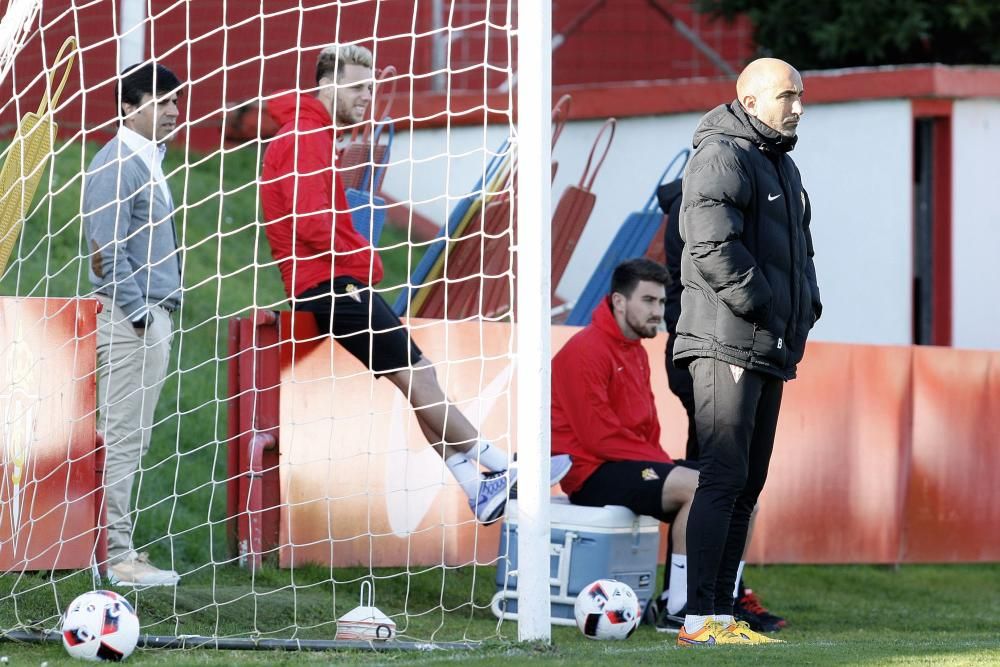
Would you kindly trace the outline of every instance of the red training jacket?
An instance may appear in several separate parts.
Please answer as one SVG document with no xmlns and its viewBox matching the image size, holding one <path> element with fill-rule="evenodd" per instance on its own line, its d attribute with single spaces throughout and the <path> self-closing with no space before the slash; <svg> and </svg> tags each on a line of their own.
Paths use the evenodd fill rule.
<svg viewBox="0 0 1000 667">
<path fill-rule="evenodd" d="M 650 381 L 649 360 L 640 340 L 629 340 L 622 334 L 611 309 L 609 300 L 604 300 L 594 311 L 591 324 L 573 336 L 555 356 L 552 363 L 552 400 L 551 413 L 553 454 L 569 454 L 573 460 L 572 468 L 560 484 L 567 495 L 577 491 L 594 471 L 605 462 L 627 460 L 671 463 L 672 459 L 660 446 L 660 428 Z"/>
<path fill-rule="evenodd" d="M 290 92 L 268 102 L 268 112 L 281 127 L 264 154 L 260 191 L 265 221 L 266 234 L 289 296 L 297 295 L 310 288 L 336 277 L 350 276 L 366 284 L 377 284 L 383 278 L 383 266 L 379 254 L 354 227 L 341 180 L 334 166 L 334 130 L 330 114 L 320 101 L 313 97 Z"/>
</svg>

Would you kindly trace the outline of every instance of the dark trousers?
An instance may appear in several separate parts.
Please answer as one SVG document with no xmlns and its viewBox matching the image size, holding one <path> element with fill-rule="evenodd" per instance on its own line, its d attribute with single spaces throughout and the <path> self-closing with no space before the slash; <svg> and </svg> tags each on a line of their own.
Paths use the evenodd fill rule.
<svg viewBox="0 0 1000 667">
<path fill-rule="evenodd" d="M 695 403 L 693 381 L 688 369 L 684 367 L 677 367 L 673 361 L 674 346 L 676 339 L 676 333 L 670 333 L 668 337 L 665 358 L 665 364 L 669 388 L 673 394 L 677 396 L 684 408 L 688 418 L 688 435 L 684 460 L 695 461 L 699 460 L 699 450 L 695 418 Z"/>
<path fill-rule="evenodd" d="M 688 434 L 686 445 L 685 460 L 692 461 L 698 461 L 699 451 L 695 418 L 695 405 L 693 383 L 691 375 L 686 367 L 677 367 L 673 361 L 674 346 L 676 339 L 676 333 L 669 333 L 665 354 L 665 365 L 669 387 L 671 391 L 681 402 L 687 415 Z M 663 579 L 663 590 L 665 594 L 670 589 L 671 559 L 673 552 L 673 533 L 671 529 L 668 533 L 668 540 Z"/>
<path fill-rule="evenodd" d="M 767 374 L 735 368 L 727 363 L 708 358 L 699 358 L 690 363 L 689 370 L 693 380 L 698 441 L 700 445 L 700 478 L 688 519 L 687 536 L 688 564 L 688 613 L 697 615 L 732 614 L 734 600 L 732 596 L 738 565 L 743 553 L 751 514 L 766 480 L 783 390 L 783 380 Z"/>
</svg>

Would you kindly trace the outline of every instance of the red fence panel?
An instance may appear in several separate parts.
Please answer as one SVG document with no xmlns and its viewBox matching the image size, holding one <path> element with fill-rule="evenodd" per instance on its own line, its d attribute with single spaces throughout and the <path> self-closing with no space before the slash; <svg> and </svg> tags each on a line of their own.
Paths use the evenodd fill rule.
<svg viewBox="0 0 1000 667">
<path fill-rule="evenodd" d="M 910 348 L 825 344 L 811 344 L 799 369 L 799 378 L 786 385 L 767 485 L 761 498 L 757 524 L 748 559 L 759 562 L 845 563 L 849 562 L 894 563 L 899 553 L 902 505 L 902 452 L 910 437 L 909 396 L 911 381 Z"/>
<path fill-rule="evenodd" d="M 1000 463 L 1000 352 L 813 343 L 800 367 L 799 378 L 787 384 L 769 476 L 748 558 L 751 562 L 832 563 L 962 562 L 1000 560 L 1000 487 L 994 482 Z M 390 385 L 376 382 L 355 359 L 326 339 L 317 339 L 312 317 L 297 320 L 295 336 L 289 331 L 292 317 L 281 316 L 280 370 L 282 391 L 279 420 L 273 410 L 278 401 L 274 343 L 266 342 L 268 377 L 240 385 L 269 396 L 241 396 L 248 411 L 270 405 L 266 419 L 240 414 L 244 434 L 271 429 L 281 421 L 281 499 L 266 494 L 277 489 L 278 467 L 263 462 L 263 552 L 280 547 L 281 565 L 305 561 L 384 566 L 443 561 L 454 565 L 491 558 L 495 535 L 474 525 L 459 494 L 409 418 L 405 401 Z M 510 333 L 508 323 L 454 323 L 414 319 L 414 336 L 433 359 L 447 362 L 448 394 L 472 405 L 483 398 L 483 376 L 506 385 L 504 352 Z M 686 440 L 686 415 L 668 389 L 662 362 L 666 337 L 645 340 L 666 450 L 679 456 Z M 407 501 L 417 479 L 427 482 L 424 512 L 410 517 L 415 504 Z M 488 432 L 512 433 L 513 425 L 497 421 L 507 413 L 501 407 L 491 408 Z M 575 332 L 576 327 L 553 327 L 553 352 Z M 243 459 L 245 501 L 250 487 L 250 459 Z M 496 351 L 488 363 L 477 356 L 487 347 Z M 265 343 L 259 332 L 242 340 Z M 514 386 L 499 402 L 513 402 Z M 280 536 L 273 524 L 280 512 Z"/>
<path fill-rule="evenodd" d="M 1 298 L 0 307 L 0 438 L 0 570 L 78 569 L 88 567 L 94 554 L 98 532 L 96 518 L 100 516 L 97 458 L 95 454 L 95 377 L 97 301 L 91 299 Z"/>
<path fill-rule="evenodd" d="M 906 495 L 902 560 L 910 562 L 1000 561 L 1000 351 L 973 351 L 934 347 L 919 347 L 914 350 L 913 438 Z"/>
</svg>

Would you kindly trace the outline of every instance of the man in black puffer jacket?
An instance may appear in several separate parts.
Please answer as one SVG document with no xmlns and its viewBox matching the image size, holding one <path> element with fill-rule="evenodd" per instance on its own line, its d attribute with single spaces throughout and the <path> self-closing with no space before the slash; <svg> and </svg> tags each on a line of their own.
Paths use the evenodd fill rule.
<svg viewBox="0 0 1000 667">
<path fill-rule="evenodd" d="M 822 312 L 809 229 L 810 207 L 797 167 L 787 153 L 795 146 L 797 125 L 802 114 L 802 81 L 798 71 L 783 61 L 767 58 L 749 64 L 737 81 L 737 99 L 704 115 L 694 135 L 695 152 L 684 176 L 680 223 L 684 246 L 681 265 L 683 291 L 673 360 L 687 366 L 693 378 L 701 473 L 688 524 L 688 614 L 677 641 L 683 645 L 714 643 L 760 643 L 770 640 L 733 621 L 733 588 L 751 514 L 766 479 L 784 382 L 795 377 L 796 366 L 803 356 L 807 334 Z"/>
<path fill-rule="evenodd" d="M 669 388 L 680 401 L 687 415 L 688 433 L 684 461 L 698 461 L 700 452 L 697 437 L 693 380 L 685 365 L 679 366 L 672 360 L 681 308 L 682 283 L 680 266 L 684 243 L 680 235 L 680 214 L 682 195 L 682 179 L 678 178 L 657 188 L 657 197 L 661 209 L 667 217 L 664 233 L 664 254 L 670 279 L 667 288 L 664 321 L 668 334 L 665 356 L 665 365 Z M 668 545 L 664 568 L 663 589 L 652 610 L 649 622 L 655 622 L 658 631 L 677 632 L 684 621 L 686 610 L 685 602 L 675 595 L 672 603 L 670 597 L 672 575 L 686 579 L 686 557 L 682 560 L 674 558 L 672 532 L 668 532 Z M 785 619 L 772 613 L 762 605 L 756 593 L 746 587 L 741 574 L 742 570 L 738 568 L 734 611 L 736 619 L 747 621 L 753 631 L 775 632 L 787 624 Z"/>
</svg>

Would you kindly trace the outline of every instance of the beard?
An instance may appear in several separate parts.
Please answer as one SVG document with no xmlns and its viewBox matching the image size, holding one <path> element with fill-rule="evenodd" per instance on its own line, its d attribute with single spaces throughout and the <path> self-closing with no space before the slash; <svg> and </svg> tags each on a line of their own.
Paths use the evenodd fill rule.
<svg viewBox="0 0 1000 667">
<path fill-rule="evenodd" d="M 799 118 L 795 116 L 790 116 L 782 120 L 779 132 L 786 137 L 792 137 L 796 136 Z"/>
<path fill-rule="evenodd" d="M 633 332 L 640 338 L 654 338 L 658 332 L 658 327 L 663 318 L 649 318 L 645 320 L 640 320 L 628 314 L 626 316 L 626 323 Z"/>
</svg>

